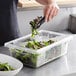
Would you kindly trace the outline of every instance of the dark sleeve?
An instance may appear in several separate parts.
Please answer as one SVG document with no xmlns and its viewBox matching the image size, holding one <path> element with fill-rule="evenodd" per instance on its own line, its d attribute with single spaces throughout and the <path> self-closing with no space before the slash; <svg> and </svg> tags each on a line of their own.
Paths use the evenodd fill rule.
<svg viewBox="0 0 76 76">
<path fill-rule="evenodd" d="M 20 36 L 19 27 L 18 29 L 17 15 L 17 6 L 18 0 L 1 0 L 0 5 L 0 45 L 5 43 L 6 42 L 14 39 L 19 37 Z"/>
<path fill-rule="evenodd" d="M 5 11 L 8 7 L 9 9 L 12 2 L 12 0 L 0 0 L 0 10 L 5 9 Z"/>
</svg>

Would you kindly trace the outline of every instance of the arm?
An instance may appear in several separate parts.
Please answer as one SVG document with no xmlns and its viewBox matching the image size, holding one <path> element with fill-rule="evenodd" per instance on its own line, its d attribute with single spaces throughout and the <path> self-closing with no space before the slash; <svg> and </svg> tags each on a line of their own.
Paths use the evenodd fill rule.
<svg viewBox="0 0 76 76">
<path fill-rule="evenodd" d="M 54 0 L 35 0 L 39 3 L 45 5 L 51 4 L 52 3 L 56 1 Z"/>
<path fill-rule="evenodd" d="M 50 20 L 55 16 L 57 15 L 59 8 L 55 1 L 56 0 L 36 0 L 37 2 L 43 5 L 44 5 L 44 11 L 45 21 L 49 21 Z"/>
</svg>

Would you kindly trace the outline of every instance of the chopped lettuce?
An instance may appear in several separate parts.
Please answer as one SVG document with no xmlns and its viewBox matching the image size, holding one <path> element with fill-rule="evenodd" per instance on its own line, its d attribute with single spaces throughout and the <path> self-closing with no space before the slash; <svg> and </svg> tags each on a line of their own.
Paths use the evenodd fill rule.
<svg viewBox="0 0 76 76">
<path fill-rule="evenodd" d="M 12 51 L 13 58 L 14 57 L 18 59 L 23 62 L 23 64 L 28 66 L 35 67 L 36 67 L 37 59 L 37 58 L 39 55 L 40 54 L 36 54 L 28 53 L 22 50 L 16 49 L 11 49 Z"/>
<path fill-rule="evenodd" d="M 12 67 L 7 63 L 1 63 L 0 61 L 0 71 L 11 71 L 15 69 Z"/>
<path fill-rule="evenodd" d="M 26 45 L 25 46 L 25 47 L 29 47 L 28 48 L 36 50 L 42 48 L 51 44 L 55 42 L 51 40 L 45 41 L 41 41 L 39 42 L 34 40 L 32 41 L 28 41 Z"/>
<path fill-rule="evenodd" d="M 38 17 L 32 21 L 30 21 L 30 24 L 32 29 L 32 33 L 31 37 L 36 37 L 34 36 L 38 34 L 37 28 L 36 28 L 38 23 L 42 17 L 43 16 L 39 17 Z"/>
</svg>

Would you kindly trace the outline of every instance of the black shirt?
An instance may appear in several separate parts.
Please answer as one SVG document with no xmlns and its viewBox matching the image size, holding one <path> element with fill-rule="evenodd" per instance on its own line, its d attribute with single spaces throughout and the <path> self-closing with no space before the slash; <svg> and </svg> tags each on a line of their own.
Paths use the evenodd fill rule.
<svg viewBox="0 0 76 76">
<path fill-rule="evenodd" d="M 20 33 L 19 32 L 17 20 L 17 14 L 16 16 L 17 12 L 17 6 L 18 0 L 0 0 L 0 45 L 2 45 L 6 42 L 14 39 L 19 37 Z"/>
</svg>

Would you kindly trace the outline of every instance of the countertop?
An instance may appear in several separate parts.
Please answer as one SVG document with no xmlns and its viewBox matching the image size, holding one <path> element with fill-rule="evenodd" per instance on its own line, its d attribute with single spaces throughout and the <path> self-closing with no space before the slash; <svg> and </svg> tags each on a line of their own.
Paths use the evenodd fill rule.
<svg viewBox="0 0 76 76">
<path fill-rule="evenodd" d="M 65 55 L 47 64 L 39 68 L 35 69 L 30 68 L 26 67 L 25 67 L 20 71 L 22 72 L 19 72 L 17 76 L 63 76 L 67 74 L 74 73 L 76 73 L 76 37 L 74 37 L 74 38 L 70 43 L 68 49 L 68 53 Z M 2 53 L 10 55 L 10 53 L 7 48 L 3 47 L 0 47 L 0 53 Z M 75 74 L 74 76 L 76 76 Z"/>
</svg>

